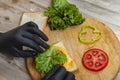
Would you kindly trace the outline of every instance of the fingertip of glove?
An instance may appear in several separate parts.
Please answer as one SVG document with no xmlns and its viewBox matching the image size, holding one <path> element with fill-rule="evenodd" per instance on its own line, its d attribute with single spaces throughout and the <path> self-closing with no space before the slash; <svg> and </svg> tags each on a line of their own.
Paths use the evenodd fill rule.
<svg viewBox="0 0 120 80">
<path fill-rule="evenodd" d="M 67 71 L 68 76 L 73 77 L 71 78 L 75 78 L 75 75 L 71 72 Z"/>
<path fill-rule="evenodd" d="M 66 69 L 65 67 L 60 65 L 55 65 L 58 66 L 60 68 L 67 70 Z"/>
<path fill-rule="evenodd" d="M 43 35 L 42 38 L 43 40 L 48 41 L 50 39 L 45 35 Z"/>
<path fill-rule="evenodd" d="M 25 24 L 28 24 L 30 26 L 37 26 L 37 24 L 35 22 L 31 21 L 30 21 Z"/>
</svg>

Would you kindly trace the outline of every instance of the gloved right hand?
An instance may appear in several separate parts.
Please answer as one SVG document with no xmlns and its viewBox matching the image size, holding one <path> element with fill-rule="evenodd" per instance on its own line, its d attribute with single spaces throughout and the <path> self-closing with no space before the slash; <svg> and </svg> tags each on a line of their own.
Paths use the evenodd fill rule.
<svg viewBox="0 0 120 80">
<path fill-rule="evenodd" d="M 58 65 L 56 66 L 49 72 L 47 74 L 44 78 L 41 79 L 43 80 L 75 80 L 75 77 L 73 73 L 66 71 L 66 69 L 62 66 Z"/>
<path fill-rule="evenodd" d="M 48 40 L 48 37 L 40 30 L 39 29 L 37 25 L 38 24 L 36 24 L 33 22 L 29 22 L 27 23 L 26 23 L 23 25 L 15 28 L 7 32 L 3 33 L 0 34 L 0 50 L 1 52 L 5 52 L 9 53 L 14 56 L 19 57 L 27 57 L 34 56 L 39 52 L 43 52 L 43 50 L 49 47 L 49 46 L 44 42 Z M 23 48 L 21 47 L 25 46 L 34 49 L 32 50 L 23 50 Z"/>
</svg>

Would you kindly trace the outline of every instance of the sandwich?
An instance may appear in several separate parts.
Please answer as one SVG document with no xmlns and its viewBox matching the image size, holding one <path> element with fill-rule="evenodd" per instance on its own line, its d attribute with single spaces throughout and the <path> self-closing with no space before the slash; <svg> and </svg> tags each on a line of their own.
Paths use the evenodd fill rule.
<svg viewBox="0 0 120 80">
<path fill-rule="evenodd" d="M 67 63 L 66 61 L 63 65 L 68 71 L 73 72 L 78 69 L 77 68 L 77 67 L 74 61 L 69 54 L 67 50 L 62 42 L 58 42 L 58 43 L 54 45 L 56 47 L 65 54 L 67 58 Z"/>
<path fill-rule="evenodd" d="M 64 66 L 68 71 L 72 72 L 78 69 L 77 68 L 77 67 L 74 61 L 71 57 L 67 50 L 62 42 L 58 42 L 58 43 L 50 45 L 52 48 L 53 46 L 55 50 L 56 49 L 62 53 L 61 56 L 63 57 L 57 57 L 58 61 L 59 59 L 61 63 L 62 61 L 62 65 L 60 62 L 60 65 Z M 27 22 L 32 21 L 36 23 L 38 25 L 39 29 L 43 31 L 44 28 L 47 24 L 48 17 L 44 16 L 45 15 L 41 12 L 31 12 L 29 13 L 24 13 L 21 19 L 20 25 L 21 25 Z M 36 69 L 40 72 L 44 72 L 42 73 L 46 72 L 45 73 L 49 71 L 53 66 L 49 68 L 46 67 L 44 70 L 43 67 L 41 67 L 43 65 L 39 64 L 37 64 L 43 61 L 44 64 L 44 61 L 45 61 L 50 57 L 52 56 L 47 56 L 47 57 L 46 60 L 42 60 L 41 61 L 39 56 L 41 55 L 37 55 L 35 59 L 36 67 Z M 45 53 L 47 55 L 47 53 L 46 52 L 50 50 L 49 49 L 45 52 L 41 53 L 39 54 L 44 54 L 41 56 L 45 56 Z M 50 66 L 51 66 L 51 64 L 47 65 Z M 39 68 L 43 68 L 41 69 Z M 56 63 L 57 65 L 57 62 Z M 44 71 L 41 71 L 42 70 Z"/>
</svg>

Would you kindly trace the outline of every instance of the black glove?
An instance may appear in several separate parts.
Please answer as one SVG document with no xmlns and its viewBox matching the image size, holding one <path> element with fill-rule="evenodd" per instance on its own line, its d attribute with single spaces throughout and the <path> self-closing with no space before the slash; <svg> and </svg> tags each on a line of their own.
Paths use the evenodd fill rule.
<svg viewBox="0 0 120 80">
<path fill-rule="evenodd" d="M 29 22 L 25 24 L 9 31 L 5 33 L 1 33 L 0 36 L 0 51 L 3 52 L 11 53 L 13 55 L 17 57 L 28 57 L 36 55 L 39 52 L 43 52 L 43 50 L 49 47 L 44 41 L 48 41 L 48 39 L 46 35 L 41 31 L 39 30 L 37 25 L 36 24 L 32 22 Z M 23 50 L 23 48 L 21 47 L 26 46 L 31 48 L 34 50 Z M 38 38 L 39 37 L 41 38 Z"/>
<path fill-rule="evenodd" d="M 72 72 L 65 71 L 67 70 L 63 67 L 59 65 L 56 66 L 49 72 L 47 74 L 44 78 L 41 79 L 44 80 L 75 80 L 75 78 L 74 74 L 70 73 Z"/>
</svg>

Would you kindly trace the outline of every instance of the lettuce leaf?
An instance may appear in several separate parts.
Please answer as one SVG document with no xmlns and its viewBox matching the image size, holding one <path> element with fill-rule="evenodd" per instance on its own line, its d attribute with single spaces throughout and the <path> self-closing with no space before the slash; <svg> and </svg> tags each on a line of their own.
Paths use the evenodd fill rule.
<svg viewBox="0 0 120 80">
<path fill-rule="evenodd" d="M 70 3 L 66 0 L 53 0 L 53 4 L 50 6 L 49 6 L 47 11 L 45 11 L 45 16 L 48 16 L 49 17 L 48 21 L 48 25 L 49 24 L 51 29 L 54 30 L 61 30 L 65 29 L 70 26 L 77 25 L 78 25 L 84 22 L 85 21 L 85 17 L 84 19 L 81 13 L 80 14 L 78 7 L 77 9 L 76 5 Z"/>
<path fill-rule="evenodd" d="M 50 71 L 55 65 L 59 64 L 60 65 L 66 62 L 67 62 L 67 58 L 66 55 L 59 51 L 55 46 L 51 45 L 49 49 L 48 49 L 42 53 L 39 54 L 35 57 L 36 67 L 37 70 L 42 73 L 46 73 Z"/>
</svg>

